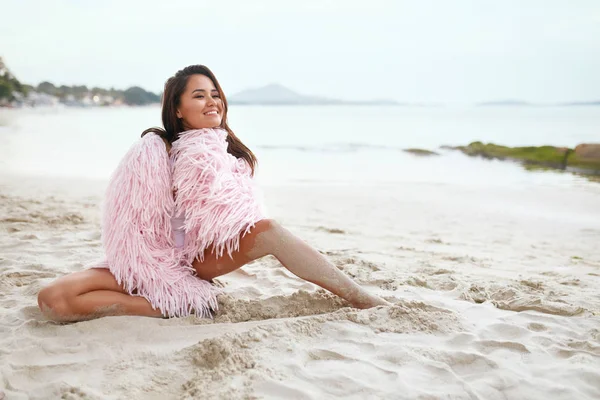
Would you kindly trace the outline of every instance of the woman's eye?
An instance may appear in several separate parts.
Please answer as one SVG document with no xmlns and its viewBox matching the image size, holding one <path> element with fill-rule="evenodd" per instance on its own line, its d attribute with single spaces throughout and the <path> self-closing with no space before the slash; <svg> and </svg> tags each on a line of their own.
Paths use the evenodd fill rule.
<svg viewBox="0 0 600 400">
<path fill-rule="evenodd" d="M 197 96 L 194 98 L 202 98 L 205 96 Z"/>
</svg>

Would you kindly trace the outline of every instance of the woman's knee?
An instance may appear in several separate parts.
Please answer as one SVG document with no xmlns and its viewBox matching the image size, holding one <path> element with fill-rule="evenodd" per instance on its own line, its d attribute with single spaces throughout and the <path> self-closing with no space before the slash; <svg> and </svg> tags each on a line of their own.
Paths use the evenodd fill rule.
<svg viewBox="0 0 600 400">
<path fill-rule="evenodd" d="M 273 248 L 274 239 L 277 235 L 277 229 L 281 226 L 273 219 L 263 219 L 258 221 L 250 231 L 246 238 L 242 239 L 240 250 L 253 258 L 253 259 L 267 255 L 271 255 L 274 249 Z"/>
<path fill-rule="evenodd" d="M 58 284 L 51 284 L 41 290 L 38 294 L 38 305 L 43 314 L 50 319 L 61 320 L 67 318 L 71 313 L 71 308 L 69 304 L 68 292 Z"/>
<path fill-rule="evenodd" d="M 280 225 L 277 221 L 273 219 L 267 218 L 268 219 L 263 219 L 255 223 L 254 231 L 258 234 L 259 233 L 271 232 L 279 228 L 281 226 Z"/>
</svg>

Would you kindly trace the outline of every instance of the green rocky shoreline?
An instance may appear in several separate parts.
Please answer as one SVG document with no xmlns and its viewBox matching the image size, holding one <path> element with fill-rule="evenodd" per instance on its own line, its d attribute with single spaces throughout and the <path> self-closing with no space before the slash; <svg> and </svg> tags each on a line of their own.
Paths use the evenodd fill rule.
<svg viewBox="0 0 600 400">
<path fill-rule="evenodd" d="M 466 146 L 441 146 L 442 149 L 451 150 L 457 150 L 469 156 L 490 159 L 508 160 L 520 162 L 526 166 L 563 170 L 589 175 L 600 175 L 600 144 L 581 144 L 573 148 L 549 146 L 510 147 L 489 143 L 477 142 L 473 142 Z M 405 149 L 405 151 L 415 154 L 436 154 L 427 150 L 419 149 Z"/>
</svg>

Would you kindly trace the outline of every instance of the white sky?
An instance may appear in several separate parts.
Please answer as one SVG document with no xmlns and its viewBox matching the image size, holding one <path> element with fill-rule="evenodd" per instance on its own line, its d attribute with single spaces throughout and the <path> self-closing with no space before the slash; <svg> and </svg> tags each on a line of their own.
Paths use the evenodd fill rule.
<svg viewBox="0 0 600 400">
<path fill-rule="evenodd" d="M 466 103 L 489 100 L 510 99 L 544 102 L 600 99 L 600 0 L 495 0 L 334 1 L 316 0 L 288 1 L 281 0 L 145 1 L 110 0 L 98 1 L 74 0 L 0 0 L 0 53 L 11 70 L 21 81 L 32 84 L 47 80 L 59 84 L 125 88 L 135 84 L 156 92 L 161 91 L 165 80 L 180 68 L 192 64 L 205 64 L 213 70 L 227 94 L 271 83 L 280 83 L 300 93 L 354 100 L 381 98 L 412 102 Z"/>
</svg>

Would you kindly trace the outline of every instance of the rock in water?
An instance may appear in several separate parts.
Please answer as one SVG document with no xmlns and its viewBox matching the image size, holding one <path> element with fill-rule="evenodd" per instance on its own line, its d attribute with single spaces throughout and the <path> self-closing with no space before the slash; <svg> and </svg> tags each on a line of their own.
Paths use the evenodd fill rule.
<svg viewBox="0 0 600 400">
<path fill-rule="evenodd" d="M 567 162 L 568 167 L 574 167 L 578 169 L 583 169 L 591 172 L 600 173 L 600 144 L 579 144 L 569 156 Z"/>
</svg>

